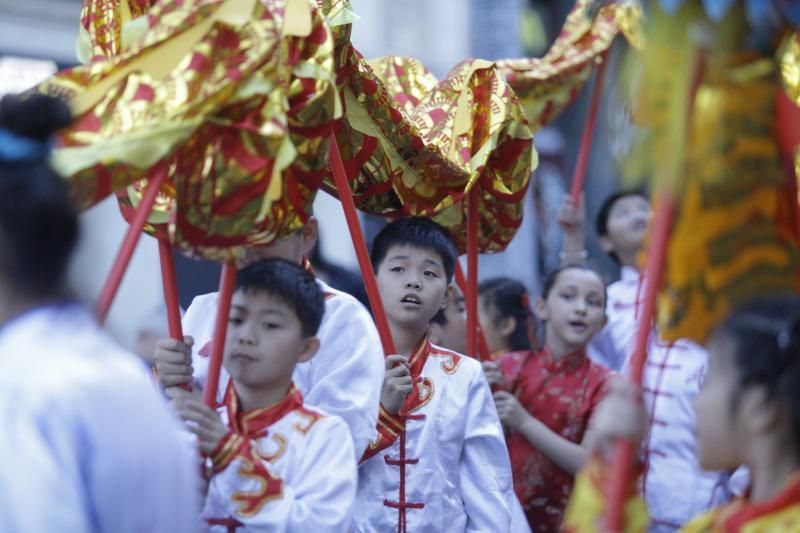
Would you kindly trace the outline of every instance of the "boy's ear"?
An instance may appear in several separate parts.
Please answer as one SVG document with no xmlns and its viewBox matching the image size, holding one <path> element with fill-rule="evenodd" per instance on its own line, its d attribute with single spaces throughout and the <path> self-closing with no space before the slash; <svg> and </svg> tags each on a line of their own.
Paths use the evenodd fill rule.
<svg viewBox="0 0 800 533">
<path fill-rule="evenodd" d="M 549 313 L 545 302 L 542 298 L 538 298 L 536 303 L 534 307 L 534 313 L 537 318 L 542 321 L 549 320 Z"/>
<path fill-rule="evenodd" d="M 500 323 L 498 329 L 498 333 L 504 337 L 508 337 L 516 330 L 517 326 L 517 322 L 516 318 L 510 316 L 504 318 Z"/>
<path fill-rule="evenodd" d="M 311 251 L 316 243 L 318 235 L 318 222 L 316 218 L 311 216 L 301 230 L 302 246 L 303 254 L 307 256 Z"/>
<path fill-rule="evenodd" d="M 448 285 L 443 297 L 442 302 L 440 309 L 444 309 L 452 302 L 455 297 L 455 290 L 452 283 Z"/>
<path fill-rule="evenodd" d="M 305 362 L 310 360 L 318 352 L 320 345 L 320 340 L 316 337 L 309 337 L 304 340 L 304 349 L 302 353 L 298 358 L 298 362 Z"/>
<path fill-rule="evenodd" d="M 778 402 L 770 401 L 765 387 L 749 387 L 742 391 L 740 398 L 738 411 L 739 419 L 745 421 L 750 432 L 754 434 L 764 434 L 774 432 L 783 420 L 782 414 Z"/>
<path fill-rule="evenodd" d="M 598 243 L 602 250 L 608 254 L 614 252 L 614 248 L 613 244 L 610 238 L 606 235 L 598 237 Z"/>
</svg>

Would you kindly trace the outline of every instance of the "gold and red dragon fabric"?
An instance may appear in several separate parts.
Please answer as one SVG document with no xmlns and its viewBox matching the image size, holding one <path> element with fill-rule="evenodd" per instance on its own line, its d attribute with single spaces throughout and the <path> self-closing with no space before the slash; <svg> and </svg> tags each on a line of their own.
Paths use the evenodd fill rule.
<svg viewBox="0 0 800 533">
<path fill-rule="evenodd" d="M 156 4 L 148 14 L 148 28 L 139 41 L 121 54 L 58 74 L 38 88 L 42 92 L 67 96 L 79 120 L 62 135 L 53 162 L 67 178 L 80 205 L 86 208 L 114 191 L 128 191 L 122 202 L 138 203 L 145 182 L 135 183 L 150 172 L 166 169 L 169 179 L 149 220 L 149 231 L 168 228 L 171 240 L 184 252 L 218 261 L 238 258 L 246 246 L 266 244 L 301 227 L 310 213 L 312 199 L 326 171 L 329 128 L 340 110 L 335 90 L 332 35 L 319 11 L 303 0 L 180 0 Z"/>
<path fill-rule="evenodd" d="M 523 104 L 529 124 L 533 130 L 537 131 L 551 122 L 576 98 L 581 89 L 612 44 L 617 35 L 622 32 L 630 43 L 641 47 L 640 23 L 641 11 L 634 3 L 610 3 L 598 6 L 596 0 L 578 0 L 570 12 L 558 37 L 543 58 L 506 59 L 497 62 L 497 66 Z"/>
<path fill-rule="evenodd" d="M 465 247 L 465 196 L 476 186 L 479 192 L 480 249 L 485 252 L 504 250 L 521 222 L 524 199 L 536 158 L 531 132 L 550 121 L 571 101 L 619 30 L 633 37 L 637 11 L 613 5 L 592 10 L 593 2 L 579 0 L 556 43 L 545 58 L 494 63 L 477 60 L 463 62 L 439 83 L 415 60 L 392 57 L 366 62 L 349 39 L 354 13 L 346 0 L 321 0 L 305 35 L 282 35 L 283 12 L 290 3 L 296 11 L 305 1 L 181 1 L 152 6 L 145 0 L 86 0 L 81 21 L 97 62 L 57 76 L 42 90 L 72 96 L 82 116 L 77 130 L 68 132 L 57 158 L 84 205 L 90 205 L 110 192 L 119 190 L 125 216 L 139 201 L 146 182 L 136 180 L 146 173 L 165 168 L 169 176 L 150 218 L 148 230 L 166 232 L 182 250 L 219 260 L 241 252 L 241 246 L 267 243 L 298 227 L 306 217 L 315 190 L 326 171 L 327 131 L 338 110 L 332 84 L 334 79 L 344 105 L 344 118 L 336 124 L 337 137 L 358 208 L 381 216 L 429 215 L 453 231 L 462 251 Z M 147 27 L 139 41 L 123 50 L 124 24 L 146 13 Z M 204 58 L 204 78 L 190 76 L 194 59 Z M 93 165 L 81 168 L 75 163 L 87 153 L 94 153 Z M 231 49 L 219 41 L 223 32 L 236 43 Z M 327 42 L 309 45 L 324 29 Z M 525 111 L 512 89 L 524 93 Z M 325 189 L 337 193 L 330 179 L 324 180 Z M 153 66 L 155 54 L 165 66 Z M 278 97 L 269 88 L 284 88 Z M 292 45 L 302 50 L 298 59 Z"/>
<path fill-rule="evenodd" d="M 522 207 L 536 157 L 531 130 L 526 123 L 522 109 L 513 92 L 491 62 L 476 60 L 462 62 L 438 84 L 419 62 L 407 58 L 389 57 L 367 62 L 351 46 L 346 63 L 339 68 L 345 111 L 337 136 L 356 203 L 360 210 L 387 217 L 408 216 L 429 216 L 450 230 L 462 252 L 466 246 L 466 196 L 474 186 L 479 190 L 480 232 L 478 245 L 483 252 L 500 251 L 510 242 L 522 220 Z M 334 185 L 326 180 L 325 189 L 335 193 Z"/>
<path fill-rule="evenodd" d="M 778 47 L 785 29 L 776 31 L 769 49 L 750 47 L 744 9 L 737 4 L 719 24 L 707 19 L 700 2 L 687 2 L 674 14 L 668 14 L 652 3 L 645 29 L 645 46 L 641 52 L 632 52 L 641 69 L 632 90 L 633 116 L 642 129 L 624 168 L 631 179 L 649 180 L 655 190 L 667 188 L 675 199 L 676 211 L 658 303 L 659 331 L 666 340 L 685 338 L 704 343 L 716 323 L 739 305 L 754 297 L 800 291 L 800 260 L 797 185 L 792 160 L 796 147 L 782 146 L 776 133 L 788 116 L 776 106 L 782 95 L 781 74 L 799 67 L 787 54 L 790 47 Z M 715 35 L 713 42 L 697 42 L 689 28 L 706 28 L 705 36 Z M 694 73 L 699 73 L 693 102 L 690 96 Z M 698 61 L 702 68 L 693 70 Z"/>
</svg>

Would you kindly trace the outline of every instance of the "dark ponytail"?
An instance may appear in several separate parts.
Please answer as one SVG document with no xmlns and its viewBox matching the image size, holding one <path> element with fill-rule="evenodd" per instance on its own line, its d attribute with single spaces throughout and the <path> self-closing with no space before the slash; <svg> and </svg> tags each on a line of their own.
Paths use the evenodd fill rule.
<svg viewBox="0 0 800 533">
<path fill-rule="evenodd" d="M 66 104 L 56 98 L 40 95 L 25 97 L 7 95 L 0 100 L 0 273 L 18 290 L 27 296 L 37 298 L 51 296 L 59 290 L 78 236 L 78 222 L 76 213 L 70 201 L 66 185 L 48 164 L 52 134 L 71 123 L 71 114 Z"/>
<path fill-rule="evenodd" d="M 486 280 L 479 285 L 479 293 L 495 323 L 510 317 L 515 319 L 516 326 L 509 339 L 509 343 L 512 351 L 532 350 L 535 345 L 535 323 L 530 307 L 530 299 L 527 290 L 523 284 L 515 280 L 504 277 L 499 277 Z"/>
<path fill-rule="evenodd" d="M 732 340 L 734 347 L 733 356 L 741 387 L 764 386 L 770 400 L 779 403 L 789 418 L 793 433 L 795 453 L 800 454 L 800 297 L 794 295 L 766 298 L 752 303 L 730 315 L 714 333 L 712 341 L 724 338 Z"/>
</svg>

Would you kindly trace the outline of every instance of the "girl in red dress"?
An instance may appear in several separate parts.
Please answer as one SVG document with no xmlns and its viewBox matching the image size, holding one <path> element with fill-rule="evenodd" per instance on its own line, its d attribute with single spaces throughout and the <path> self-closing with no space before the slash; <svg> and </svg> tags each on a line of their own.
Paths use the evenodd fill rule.
<svg viewBox="0 0 800 533">
<path fill-rule="evenodd" d="M 512 390 L 524 362 L 530 355 L 535 343 L 534 322 L 528 292 L 524 285 L 518 281 L 505 277 L 486 279 L 479 287 L 479 295 L 478 318 L 491 355 L 491 361 L 483 361 L 483 367 L 488 381 L 497 389 Z"/>
<path fill-rule="evenodd" d="M 498 412 L 507 430 L 507 442 L 513 470 L 515 489 L 533 532 L 554 532 L 560 529 L 573 484 L 574 476 L 587 459 L 588 453 L 584 445 L 591 414 L 603 395 L 611 371 L 589 361 L 585 352 L 586 344 L 605 324 L 605 285 L 600 275 L 590 267 L 573 265 L 561 268 L 550 275 L 544 284 L 542 298 L 536 302 L 535 314 L 544 324 L 544 346 L 525 360 L 512 393 L 497 390 L 494 396 Z"/>
</svg>

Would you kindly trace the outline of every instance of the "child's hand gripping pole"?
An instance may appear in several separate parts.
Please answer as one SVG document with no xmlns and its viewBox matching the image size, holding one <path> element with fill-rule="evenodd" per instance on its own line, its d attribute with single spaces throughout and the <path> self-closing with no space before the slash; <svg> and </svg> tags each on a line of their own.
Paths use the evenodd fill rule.
<svg viewBox="0 0 800 533">
<path fill-rule="evenodd" d="M 184 341 L 182 329 L 178 291 L 174 260 L 170 243 L 166 238 L 159 238 L 158 241 L 163 287 L 168 323 L 170 337 L 180 342 Z M 178 385 L 185 390 L 191 392 L 192 388 L 190 384 Z"/>
</svg>

